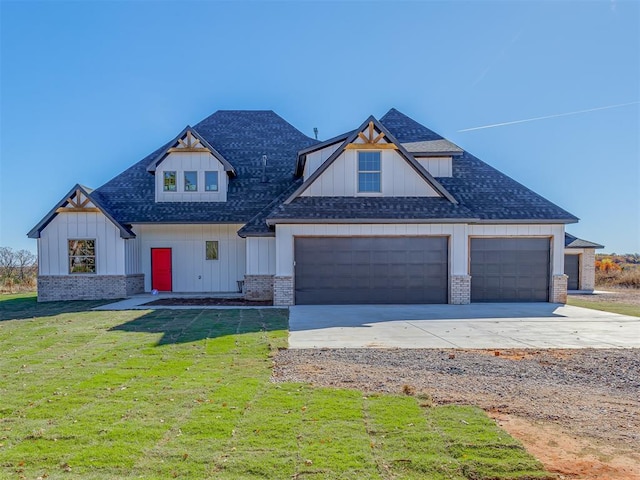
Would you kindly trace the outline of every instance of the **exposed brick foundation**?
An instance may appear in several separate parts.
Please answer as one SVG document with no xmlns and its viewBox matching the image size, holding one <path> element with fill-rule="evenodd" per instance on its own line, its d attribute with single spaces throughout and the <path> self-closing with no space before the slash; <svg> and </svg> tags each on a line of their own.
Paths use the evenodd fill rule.
<svg viewBox="0 0 640 480">
<path fill-rule="evenodd" d="M 471 276 L 467 275 L 452 275 L 450 278 L 450 304 L 465 305 L 470 303 L 471 299 Z"/>
<path fill-rule="evenodd" d="M 274 275 L 244 275 L 244 298 L 248 300 L 252 300 L 256 301 L 261 300 L 272 300 L 274 297 Z"/>
<path fill-rule="evenodd" d="M 67 300 L 86 300 L 117 299 L 144 292 L 144 275 L 140 274 L 133 275 L 72 275 L 38 276 L 38 302 Z"/>
<path fill-rule="evenodd" d="M 274 276 L 274 293 L 273 297 L 274 305 L 281 306 L 289 306 L 294 305 L 294 286 L 293 277 L 285 276 Z"/>
<path fill-rule="evenodd" d="M 126 295 L 130 296 L 141 293 L 144 293 L 144 274 L 131 274 L 131 275 L 125 275 Z"/>
<path fill-rule="evenodd" d="M 551 295 L 549 301 L 553 303 L 559 303 L 566 304 L 567 298 L 567 290 L 568 276 L 563 274 L 561 275 L 554 275 L 552 279 Z"/>
</svg>

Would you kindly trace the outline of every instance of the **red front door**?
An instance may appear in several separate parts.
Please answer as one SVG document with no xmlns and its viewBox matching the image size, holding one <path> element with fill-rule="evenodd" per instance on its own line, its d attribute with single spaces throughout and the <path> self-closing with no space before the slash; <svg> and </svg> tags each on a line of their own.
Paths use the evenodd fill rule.
<svg viewBox="0 0 640 480">
<path fill-rule="evenodd" d="M 151 255 L 152 281 L 152 289 L 155 289 L 159 291 L 172 291 L 172 261 L 171 248 L 151 248 Z"/>
</svg>

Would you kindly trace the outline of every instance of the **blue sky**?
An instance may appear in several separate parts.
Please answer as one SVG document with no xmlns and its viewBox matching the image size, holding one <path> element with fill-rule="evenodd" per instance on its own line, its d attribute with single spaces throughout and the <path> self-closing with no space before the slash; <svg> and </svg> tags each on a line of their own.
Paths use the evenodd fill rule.
<svg viewBox="0 0 640 480">
<path fill-rule="evenodd" d="M 571 234 L 607 245 L 606 252 L 640 252 L 640 2 L 609 1 L 569 2 L 170 2 L 134 1 L 13 2 L 1 0 L 0 246 L 36 250 L 35 242 L 25 235 L 76 182 L 96 188 L 182 131 L 218 109 L 272 109 L 311 137 L 316 126 L 322 140 L 356 127 L 371 113 L 378 118 L 394 106 L 582 219 L 579 224 L 567 226 Z M 467 129 L 540 117 L 549 118 L 474 130 Z"/>
</svg>

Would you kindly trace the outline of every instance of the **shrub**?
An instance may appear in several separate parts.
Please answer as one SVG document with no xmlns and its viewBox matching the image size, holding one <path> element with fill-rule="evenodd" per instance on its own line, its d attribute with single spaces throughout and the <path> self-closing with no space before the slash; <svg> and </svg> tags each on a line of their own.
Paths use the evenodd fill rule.
<svg viewBox="0 0 640 480">
<path fill-rule="evenodd" d="M 595 280 L 597 286 L 619 287 L 634 288 L 640 289 L 640 268 L 636 267 L 626 267 L 623 269 L 605 271 L 607 270 L 596 269 L 596 276 Z"/>
</svg>

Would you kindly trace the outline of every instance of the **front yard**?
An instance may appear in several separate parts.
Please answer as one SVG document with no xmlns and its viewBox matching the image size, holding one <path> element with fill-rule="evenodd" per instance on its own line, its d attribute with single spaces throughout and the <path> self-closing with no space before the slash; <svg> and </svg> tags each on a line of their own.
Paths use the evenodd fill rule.
<svg viewBox="0 0 640 480">
<path fill-rule="evenodd" d="M 316 388 L 300 383 L 271 383 L 272 353 L 287 344 L 287 311 L 283 310 L 179 310 L 96 312 L 88 310 L 98 302 L 36 303 L 33 295 L 0 296 L 0 478 L 66 478 L 71 479 L 150 478 L 282 479 L 301 478 L 356 479 L 515 479 L 548 478 L 540 464 L 477 407 L 432 407 L 428 400 L 413 396 L 366 394 L 356 390 Z"/>
</svg>

